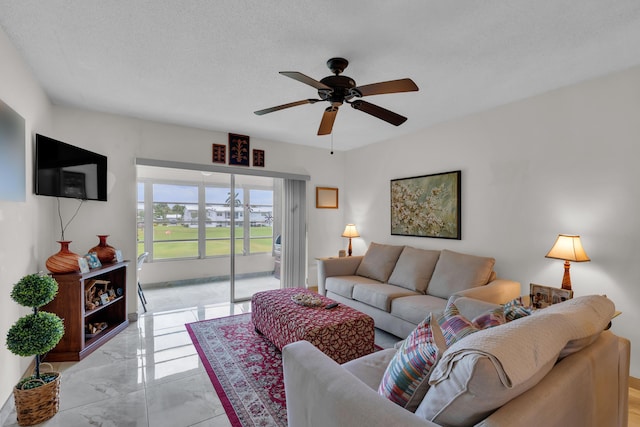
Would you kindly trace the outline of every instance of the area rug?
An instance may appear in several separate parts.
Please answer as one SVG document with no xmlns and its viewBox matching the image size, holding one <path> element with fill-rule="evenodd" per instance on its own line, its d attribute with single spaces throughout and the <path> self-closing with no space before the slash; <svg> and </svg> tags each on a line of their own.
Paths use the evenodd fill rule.
<svg viewBox="0 0 640 427">
<path fill-rule="evenodd" d="M 251 313 L 185 324 L 187 330 L 223 405 L 233 427 L 274 426 L 287 426 L 286 404 L 283 380 L 282 359 L 280 351 L 266 339 L 256 333 L 251 322 Z"/>
</svg>

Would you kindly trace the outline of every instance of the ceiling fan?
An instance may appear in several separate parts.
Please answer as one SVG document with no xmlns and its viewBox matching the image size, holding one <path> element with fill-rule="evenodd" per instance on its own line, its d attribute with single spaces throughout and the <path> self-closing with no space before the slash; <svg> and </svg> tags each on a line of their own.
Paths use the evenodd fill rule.
<svg viewBox="0 0 640 427">
<path fill-rule="evenodd" d="M 348 65 L 348 60 L 341 58 L 332 58 L 327 61 L 327 66 L 335 75 L 325 77 L 318 81 L 299 72 L 291 71 L 282 71 L 280 74 L 314 87 L 318 92 L 319 99 L 306 99 L 256 111 L 255 115 L 262 115 L 288 108 L 306 104 L 313 104 L 320 101 L 328 101 L 331 105 L 325 109 L 318 131 L 318 135 L 326 135 L 331 134 L 333 126 L 339 107 L 346 102 L 353 108 L 364 112 L 396 126 L 405 122 L 407 118 L 389 110 L 357 98 L 374 95 L 415 91 L 420 90 L 411 79 L 407 78 L 358 86 L 352 78 L 340 75 Z"/>
</svg>

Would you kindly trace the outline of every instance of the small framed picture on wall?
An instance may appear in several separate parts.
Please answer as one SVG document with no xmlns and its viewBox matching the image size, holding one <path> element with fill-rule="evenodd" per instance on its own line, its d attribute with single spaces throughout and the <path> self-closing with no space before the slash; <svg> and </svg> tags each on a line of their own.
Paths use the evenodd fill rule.
<svg viewBox="0 0 640 427">
<path fill-rule="evenodd" d="M 316 208 L 323 209 L 338 209 L 338 188 L 326 187 L 316 187 Z"/>
<path fill-rule="evenodd" d="M 257 149 L 253 149 L 253 166 L 256 167 L 265 167 L 265 154 L 264 150 Z"/>
<path fill-rule="evenodd" d="M 213 163 L 217 163 L 226 164 L 226 145 L 222 144 L 212 144 L 212 161 Z"/>
<path fill-rule="evenodd" d="M 249 166 L 250 140 L 249 136 L 229 133 L 229 165 L 236 166 Z"/>
</svg>

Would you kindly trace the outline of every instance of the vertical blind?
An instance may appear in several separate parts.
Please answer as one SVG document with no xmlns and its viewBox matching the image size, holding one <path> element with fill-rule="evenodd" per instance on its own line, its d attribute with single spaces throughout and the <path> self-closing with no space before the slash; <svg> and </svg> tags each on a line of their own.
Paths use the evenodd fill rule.
<svg viewBox="0 0 640 427">
<path fill-rule="evenodd" d="M 305 287 L 306 269 L 306 235 L 307 231 L 306 226 L 306 181 L 291 179 L 285 179 L 283 185 L 284 201 L 283 205 L 284 215 L 282 238 L 282 287 L 286 288 Z"/>
</svg>

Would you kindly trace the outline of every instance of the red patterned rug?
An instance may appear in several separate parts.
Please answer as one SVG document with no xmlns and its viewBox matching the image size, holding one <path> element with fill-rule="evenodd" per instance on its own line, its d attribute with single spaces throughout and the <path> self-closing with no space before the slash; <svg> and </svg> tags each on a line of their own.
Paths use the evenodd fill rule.
<svg viewBox="0 0 640 427">
<path fill-rule="evenodd" d="M 266 339 L 256 333 L 253 326 L 250 313 L 186 324 L 186 327 L 233 427 L 274 426 L 287 426 L 286 405 L 282 368 L 282 359 L 280 351 Z"/>
</svg>

